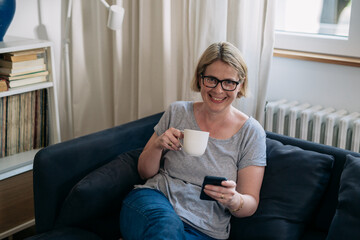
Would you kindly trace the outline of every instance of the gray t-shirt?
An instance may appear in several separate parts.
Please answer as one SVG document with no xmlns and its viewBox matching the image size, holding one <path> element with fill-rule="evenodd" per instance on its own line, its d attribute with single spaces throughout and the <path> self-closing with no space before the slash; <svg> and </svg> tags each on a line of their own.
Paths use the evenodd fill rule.
<svg viewBox="0 0 360 240">
<path fill-rule="evenodd" d="M 262 166 L 266 166 L 266 156 L 265 133 L 262 127 L 255 119 L 250 117 L 239 131 L 229 139 L 222 140 L 209 137 L 207 149 L 202 156 L 198 157 L 191 156 L 183 151 L 167 151 L 163 156 L 163 164 L 158 174 L 148 180 L 144 185 L 135 187 L 146 187 L 159 190 L 165 194 L 181 219 L 200 231 L 214 238 L 221 239 L 228 239 L 230 231 L 230 220 L 231 214 L 224 206 L 216 201 L 210 201 L 200 200 L 201 187 L 203 180 L 206 175 L 225 177 L 236 182 L 238 170 L 251 165 Z M 171 104 L 154 129 L 158 137 L 171 127 L 181 130 L 188 129 L 200 130 L 195 118 L 193 110 L 193 102 L 188 102 L 182 101 Z"/>
</svg>

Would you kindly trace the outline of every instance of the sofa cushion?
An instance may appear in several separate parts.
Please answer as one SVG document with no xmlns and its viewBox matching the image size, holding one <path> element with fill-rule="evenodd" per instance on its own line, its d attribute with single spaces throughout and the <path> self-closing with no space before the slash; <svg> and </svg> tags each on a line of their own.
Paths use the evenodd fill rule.
<svg viewBox="0 0 360 240">
<path fill-rule="evenodd" d="M 231 239 L 271 239 L 282 240 L 299 239 L 303 232 L 305 224 L 310 218 L 313 212 L 317 206 L 324 192 L 329 180 L 334 160 L 332 156 L 312 151 L 308 151 L 291 145 L 284 145 L 278 141 L 267 138 L 267 165 L 265 171 L 264 178 L 260 194 L 260 200 L 258 208 L 256 212 L 253 216 L 245 218 L 232 218 Z"/>
<path fill-rule="evenodd" d="M 360 183 L 359 179 L 360 173 L 360 159 L 350 155 L 347 155 L 347 157 L 341 177 L 340 181 L 340 185 L 338 201 L 338 206 L 334 217 L 330 227 L 327 239 L 330 240 L 345 239 L 360 239 Z"/>
<path fill-rule="evenodd" d="M 90 226 L 94 229 L 94 220 L 110 216 L 115 214 L 117 219 L 118 219 L 120 209 L 122 200 L 133 187 L 133 185 L 142 182 L 137 171 L 137 161 L 142 149 L 137 149 L 121 154 L 111 161 L 95 170 L 86 176 L 73 187 L 64 202 L 59 214 L 57 221 L 57 225 L 76 226 Z M 118 227 L 118 225 L 115 221 L 114 226 Z"/>
</svg>

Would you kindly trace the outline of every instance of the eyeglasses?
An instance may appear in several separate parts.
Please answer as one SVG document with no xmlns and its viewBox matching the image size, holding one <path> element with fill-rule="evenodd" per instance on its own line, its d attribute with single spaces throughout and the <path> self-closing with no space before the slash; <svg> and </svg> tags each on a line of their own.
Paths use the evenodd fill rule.
<svg viewBox="0 0 360 240">
<path fill-rule="evenodd" d="M 236 89 L 237 85 L 241 83 L 241 81 L 233 81 L 228 79 L 222 80 L 220 80 L 215 77 L 209 76 L 205 76 L 201 75 L 202 80 L 203 78 L 203 83 L 206 87 L 211 88 L 216 88 L 219 83 L 220 83 L 223 90 L 226 91 L 233 91 Z"/>
</svg>

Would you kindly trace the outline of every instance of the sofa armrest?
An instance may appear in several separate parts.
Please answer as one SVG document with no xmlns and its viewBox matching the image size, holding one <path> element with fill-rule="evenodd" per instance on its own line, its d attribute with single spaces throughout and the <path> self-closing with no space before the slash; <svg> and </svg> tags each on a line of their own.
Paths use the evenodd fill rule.
<svg viewBox="0 0 360 240">
<path fill-rule="evenodd" d="M 93 170 L 108 162 L 120 154 L 127 151 L 143 147 L 154 132 L 153 128 L 157 123 L 162 115 L 162 113 L 154 115 L 131 122 L 115 127 L 57 144 L 45 148 L 39 151 L 35 156 L 33 169 L 34 177 L 34 194 L 35 212 L 36 228 L 38 233 L 40 233 L 51 230 L 54 226 L 55 221 L 64 200 L 74 185 L 85 176 Z"/>
</svg>

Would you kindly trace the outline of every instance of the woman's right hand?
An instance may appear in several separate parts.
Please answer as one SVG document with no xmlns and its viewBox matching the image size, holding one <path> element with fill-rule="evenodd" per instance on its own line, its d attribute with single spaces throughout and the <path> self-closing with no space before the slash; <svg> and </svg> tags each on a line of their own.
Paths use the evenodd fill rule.
<svg viewBox="0 0 360 240">
<path fill-rule="evenodd" d="M 158 146 L 164 150 L 167 149 L 176 151 L 181 150 L 182 146 L 182 145 L 180 141 L 184 137 L 183 132 L 177 129 L 171 127 L 167 130 L 161 135 L 156 139 L 157 145 Z"/>
<path fill-rule="evenodd" d="M 152 136 L 147 143 L 144 149 L 139 158 L 138 163 L 138 171 L 142 179 L 147 179 L 153 176 L 158 173 L 160 166 L 160 162 L 163 149 L 176 150 L 174 151 L 180 150 L 182 146 L 180 141 L 183 137 L 183 133 L 179 130 L 174 128 L 170 128 L 163 133 L 163 134 L 159 136 L 154 132 Z"/>
</svg>

